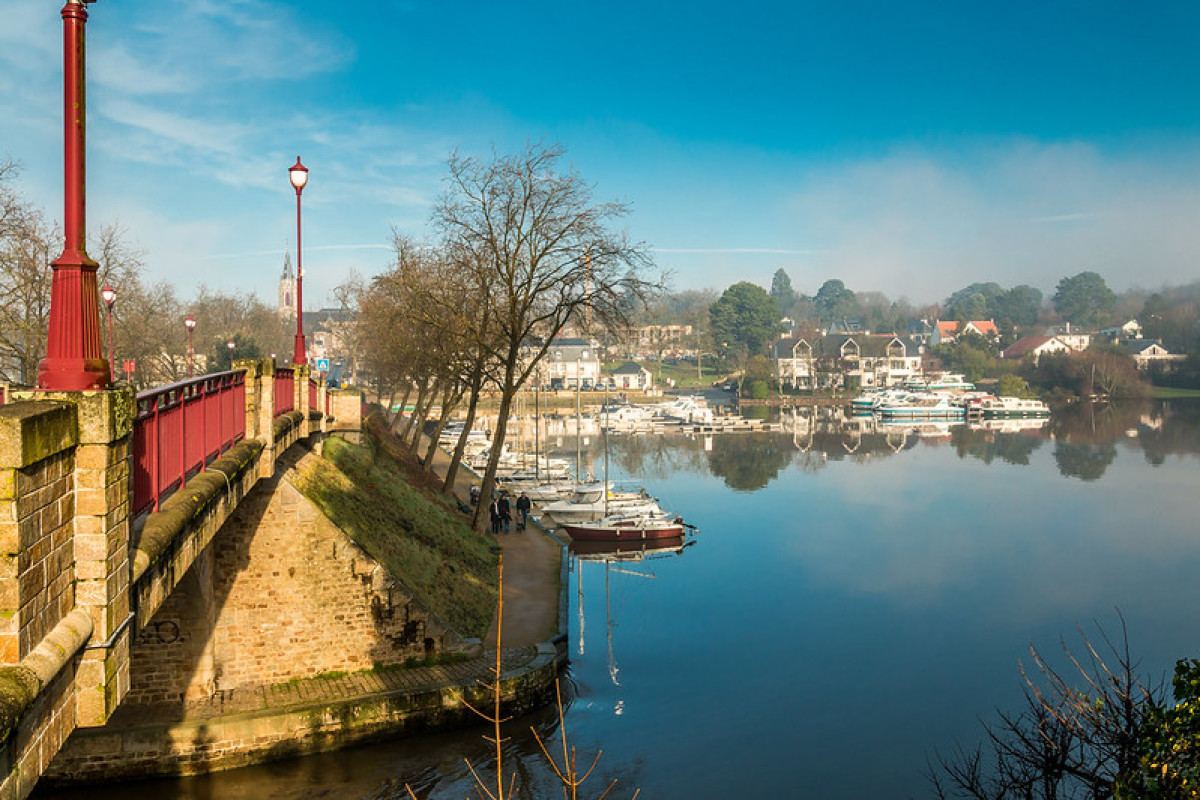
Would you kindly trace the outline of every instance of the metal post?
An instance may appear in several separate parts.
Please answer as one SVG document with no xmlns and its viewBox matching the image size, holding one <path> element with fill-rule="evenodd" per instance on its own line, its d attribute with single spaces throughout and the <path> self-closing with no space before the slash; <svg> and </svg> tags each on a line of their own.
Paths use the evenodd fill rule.
<svg viewBox="0 0 1200 800">
<path fill-rule="evenodd" d="M 98 264 L 86 255 L 85 245 L 85 26 L 88 16 L 83 0 L 69 0 L 62 9 L 64 54 L 64 250 L 53 263 L 50 318 L 45 359 L 39 365 L 38 386 L 48 390 L 71 391 L 106 388 L 110 383 L 109 364 L 105 363 L 101 350 L 96 276 Z"/>
</svg>

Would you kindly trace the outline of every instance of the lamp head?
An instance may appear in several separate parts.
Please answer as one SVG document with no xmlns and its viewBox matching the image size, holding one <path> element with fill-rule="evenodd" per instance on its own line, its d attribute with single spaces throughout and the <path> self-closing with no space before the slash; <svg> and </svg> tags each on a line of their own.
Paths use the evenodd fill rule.
<svg viewBox="0 0 1200 800">
<path fill-rule="evenodd" d="M 308 174 L 308 169 L 303 166 L 298 155 L 295 165 L 289 168 L 289 177 L 291 182 L 298 195 L 307 184 Z"/>
<path fill-rule="evenodd" d="M 196 319 L 190 313 L 185 317 L 184 322 L 185 328 L 190 332 L 194 330 L 196 326 Z"/>
<path fill-rule="evenodd" d="M 115 302 L 117 294 L 116 290 L 111 285 L 107 284 L 102 288 L 100 293 L 103 300 L 110 311 L 111 311 Z"/>
<path fill-rule="evenodd" d="M 230 339 L 227 343 L 227 346 L 231 354 L 234 350 L 236 346 L 235 340 Z"/>
</svg>

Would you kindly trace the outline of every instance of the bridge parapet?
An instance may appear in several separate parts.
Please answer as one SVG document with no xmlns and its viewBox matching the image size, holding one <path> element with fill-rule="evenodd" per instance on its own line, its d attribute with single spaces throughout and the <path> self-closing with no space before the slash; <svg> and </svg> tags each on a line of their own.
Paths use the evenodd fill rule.
<svg viewBox="0 0 1200 800">
<path fill-rule="evenodd" d="M 325 425 L 326 413 L 313 414 L 313 395 L 323 407 L 326 392 L 310 383 L 308 366 L 297 366 L 280 383 L 272 360 L 237 361 L 234 371 L 185 382 L 136 399 L 130 388 L 75 392 L 13 391 L 0 408 L 0 800 L 25 797 L 73 729 L 104 725 L 130 689 L 130 640 L 176 586 L 236 506 L 261 478 L 273 476 L 276 460 L 292 443 Z M 152 463 L 155 494 L 135 509 L 135 474 L 144 477 Z M 277 416 L 276 397 L 282 387 L 292 409 Z M 137 427 L 153 412 L 157 428 Z"/>
</svg>

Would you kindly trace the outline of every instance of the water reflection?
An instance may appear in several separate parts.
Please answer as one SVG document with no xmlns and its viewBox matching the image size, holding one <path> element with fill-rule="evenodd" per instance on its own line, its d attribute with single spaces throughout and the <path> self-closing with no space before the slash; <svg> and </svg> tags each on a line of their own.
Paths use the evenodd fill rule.
<svg viewBox="0 0 1200 800">
<path fill-rule="evenodd" d="M 690 435 L 639 436 L 615 434 L 608 437 L 610 462 L 620 471 L 649 480 L 682 472 L 715 475 L 733 490 L 754 492 L 763 489 L 790 467 L 816 473 L 834 461 L 866 462 L 890 458 L 924 447 L 951 446 L 960 458 L 1028 467 L 1035 452 L 1044 446 L 1052 447 L 1053 460 L 1062 476 L 1089 482 L 1102 480 L 1122 449 L 1140 449 L 1148 464 L 1161 465 L 1171 456 L 1200 455 L 1200 401 L 1151 401 L 1116 405 L 1077 405 L 1056 413 L 1051 419 L 984 420 L 969 423 L 893 421 L 854 415 L 838 407 L 786 408 L 778 411 L 781 432 L 702 437 Z M 594 460 L 603 438 L 590 442 L 589 458 Z"/>
</svg>

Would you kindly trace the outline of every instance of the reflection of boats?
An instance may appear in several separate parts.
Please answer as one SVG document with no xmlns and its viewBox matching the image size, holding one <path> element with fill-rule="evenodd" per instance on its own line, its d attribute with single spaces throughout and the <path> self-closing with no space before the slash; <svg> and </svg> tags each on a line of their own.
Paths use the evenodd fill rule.
<svg viewBox="0 0 1200 800">
<path fill-rule="evenodd" d="M 990 431 L 1004 433 L 1016 433 L 1024 431 L 1042 430 L 1050 421 L 1045 417 L 1032 417 L 1030 418 L 992 418 L 973 420 L 968 424 L 972 430 Z"/>
<path fill-rule="evenodd" d="M 573 541 L 614 542 L 675 539 L 683 537 L 686 525 L 681 518 L 658 515 L 612 515 L 593 522 L 565 523 L 561 525 L 562 529 Z"/>
<path fill-rule="evenodd" d="M 669 538 L 629 541 L 607 541 L 573 540 L 569 546 L 569 553 L 583 560 L 596 561 L 639 561 L 648 556 L 657 555 L 680 554 L 690 542 L 685 542 L 683 536 Z"/>
</svg>

